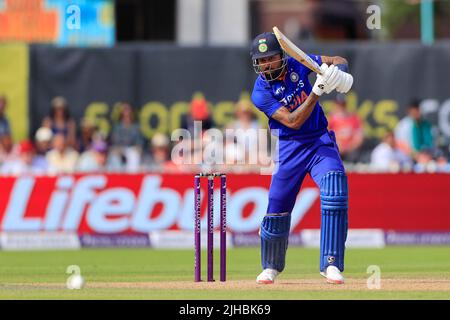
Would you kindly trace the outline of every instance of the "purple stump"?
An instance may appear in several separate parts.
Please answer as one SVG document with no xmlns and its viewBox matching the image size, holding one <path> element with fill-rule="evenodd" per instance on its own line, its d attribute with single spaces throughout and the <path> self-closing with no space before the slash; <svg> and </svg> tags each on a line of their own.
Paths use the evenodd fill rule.
<svg viewBox="0 0 450 320">
<path fill-rule="evenodd" d="M 201 216 L 201 195 L 200 180 L 200 176 L 196 174 L 194 181 L 194 211 L 195 209 L 194 218 L 195 221 L 194 226 L 194 234 L 195 256 L 195 260 L 194 265 L 195 269 L 194 272 L 195 282 L 201 282 L 201 224 L 200 220 Z"/>
<path fill-rule="evenodd" d="M 226 219 L 226 196 L 227 198 L 226 189 L 226 175 L 222 174 L 221 177 L 220 201 L 220 281 L 226 281 L 226 224 L 227 226 Z"/>
<path fill-rule="evenodd" d="M 208 179 L 208 204 L 207 223 L 208 227 L 207 242 L 207 281 L 214 281 L 213 264 L 213 242 L 214 220 L 214 212 L 213 208 L 214 200 L 214 176 L 209 174 Z"/>
</svg>

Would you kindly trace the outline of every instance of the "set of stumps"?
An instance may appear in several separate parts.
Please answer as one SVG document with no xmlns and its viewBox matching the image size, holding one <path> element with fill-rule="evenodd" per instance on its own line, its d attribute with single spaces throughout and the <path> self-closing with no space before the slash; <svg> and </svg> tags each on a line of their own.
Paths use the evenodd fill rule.
<svg viewBox="0 0 450 320">
<path fill-rule="evenodd" d="M 195 202 L 194 207 L 195 211 L 194 218 L 195 218 L 194 231 L 195 260 L 194 275 L 194 281 L 198 282 L 202 281 L 201 272 L 201 178 L 207 178 L 207 264 L 207 282 L 214 282 L 214 272 L 213 270 L 214 262 L 213 258 L 214 246 L 214 182 L 215 178 L 220 178 L 220 281 L 226 281 L 226 200 L 227 196 L 226 191 L 226 174 L 218 173 L 200 173 L 195 175 L 194 182 L 194 194 Z"/>
</svg>

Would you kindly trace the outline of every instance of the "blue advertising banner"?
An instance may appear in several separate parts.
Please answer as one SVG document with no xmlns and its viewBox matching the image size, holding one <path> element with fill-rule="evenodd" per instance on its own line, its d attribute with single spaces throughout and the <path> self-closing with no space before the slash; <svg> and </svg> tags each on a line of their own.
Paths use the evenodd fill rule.
<svg viewBox="0 0 450 320">
<path fill-rule="evenodd" d="M 30 43 L 53 43 L 62 46 L 112 46 L 115 42 L 114 0 L 32 0 L 26 1 L 0 0 L 0 41 L 22 41 Z"/>
<path fill-rule="evenodd" d="M 63 46 L 110 46 L 114 45 L 115 39 L 114 6 L 114 1 L 110 0 L 47 0 L 47 7 L 57 9 L 60 17 L 58 26 L 59 32 L 56 43 Z"/>
</svg>

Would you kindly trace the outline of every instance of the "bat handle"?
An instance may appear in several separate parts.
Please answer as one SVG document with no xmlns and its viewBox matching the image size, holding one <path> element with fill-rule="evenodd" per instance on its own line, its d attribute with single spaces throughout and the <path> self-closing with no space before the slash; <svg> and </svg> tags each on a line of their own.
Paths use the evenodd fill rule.
<svg viewBox="0 0 450 320">
<path fill-rule="evenodd" d="M 324 73 L 321 67 L 321 65 L 320 67 L 317 63 L 316 66 L 316 73 L 322 76 L 324 75 Z"/>
</svg>

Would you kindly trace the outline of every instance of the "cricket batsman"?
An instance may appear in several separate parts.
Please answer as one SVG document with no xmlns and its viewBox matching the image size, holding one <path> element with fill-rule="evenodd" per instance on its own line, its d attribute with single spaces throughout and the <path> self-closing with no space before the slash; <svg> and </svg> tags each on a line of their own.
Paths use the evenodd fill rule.
<svg viewBox="0 0 450 320">
<path fill-rule="evenodd" d="M 255 82 L 251 98 L 255 106 L 267 115 L 272 134 L 278 135 L 279 143 L 278 156 L 274 160 L 276 168 L 271 181 L 267 212 L 260 227 L 262 272 L 255 281 L 260 284 L 272 284 L 284 268 L 290 228 L 291 214 L 296 198 L 306 174 L 310 175 L 320 189 L 321 213 L 320 274 L 325 277 L 327 282 L 335 284 L 344 284 L 344 255 L 348 224 L 348 196 L 347 179 L 333 131 L 327 131 L 328 122 L 319 103 L 319 97 L 335 90 L 341 93 L 348 93 L 353 83 L 353 78 L 348 72 L 348 63 L 343 57 L 331 56 L 308 55 L 321 66 L 322 76 L 318 74 L 312 87 L 307 77 L 311 71 L 293 58 L 286 56 L 273 33 L 267 32 L 259 35 L 252 41 L 251 57 L 255 71 L 259 76 Z"/>
</svg>

